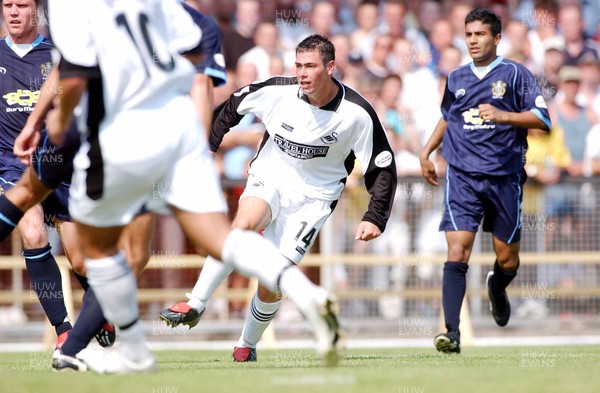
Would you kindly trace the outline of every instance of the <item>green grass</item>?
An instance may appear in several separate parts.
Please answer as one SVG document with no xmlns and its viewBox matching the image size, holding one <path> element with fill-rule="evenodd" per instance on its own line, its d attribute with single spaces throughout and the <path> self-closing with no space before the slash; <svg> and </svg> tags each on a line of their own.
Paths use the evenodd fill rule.
<svg viewBox="0 0 600 393">
<path fill-rule="evenodd" d="M 406 393 L 459 392 L 545 393 L 600 392 L 600 346 L 567 346 L 561 347 L 524 347 L 464 348 L 462 354 L 449 356 L 437 353 L 434 349 L 365 349 L 348 351 L 345 358 L 337 368 L 323 369 L 311 350 L 299 350 L 259 351 L 259 362 L 254 364 L 237 364 L 230 361 L 230 351 L 155 351 L 160 371 L 153 374 L 118 376 L 100 376 L 92 373 L 52 372 L 50 366 L 51 352 L 0 353 L 0 392 L 69 393 L 73 392 L 132 393 L 188 393 L 238 392 L 243 393 L 322 392 L 333 393 L 373 392 Z"/>
</svg>

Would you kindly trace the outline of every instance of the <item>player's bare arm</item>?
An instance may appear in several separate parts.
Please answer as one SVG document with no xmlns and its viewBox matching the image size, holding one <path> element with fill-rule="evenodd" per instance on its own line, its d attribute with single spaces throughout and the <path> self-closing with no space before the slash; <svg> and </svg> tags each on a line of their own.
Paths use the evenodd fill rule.
<svg viewBox="0 0 600 393">
<path fill-rule="evenodd" d="M 57 68 L 53 68 L 50 74 L 44 83 L 41 88 L 39 97 L 33 112 L 29 116 L 26 123 L 18 137 L 16 138 L 13 150 L 14 154 L 19 158 L 22 163 L 29 164 L 30 156 L 39 144 L 41 127 L 46 116 L 52 107 L 53 100 L 58 90 L 59 76 Z"/>
<path fill-rule="evenodd" d="M 74 110 L 87 86 L 87 79 L 80 77 L 71 77 L 60 79 L 59 88 L 62 94 L 55 97 L 55 108 L 48 113 L 47 124 L 48 135 L 51 142 L 55 145 L 61 145 L 64 141 L 64 136 L 72 120 Z"/>
<path fill-rule="evenodd" d="M 421 151 L 419 158 L 423 176 L 429 184 L 436 186 L 438 185 L 436 169 L 434 164 L 428 156 L 439 147 L 443 139 L 447 125 L 446 119 L 441 118 L 435 128 L 431 136 Z"/>
<path fill-rule="evenodd" d="M 508 124 L 523 128 L 532 128 L 548 130 L 548 126 L 531 111 L 521 112 L 522 113 L 514 112 L 508 112 L 502 111 L 489 104 L 481 104 L 478 106 L 480 118 L 486 121 L 490 121 L 499 124 Z"/>
</svg>

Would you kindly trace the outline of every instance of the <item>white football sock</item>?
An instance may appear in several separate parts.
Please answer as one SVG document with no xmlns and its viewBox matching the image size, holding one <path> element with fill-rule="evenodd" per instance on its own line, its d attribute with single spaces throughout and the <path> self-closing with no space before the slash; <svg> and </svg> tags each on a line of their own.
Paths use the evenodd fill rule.
<svg viewBox="0 0 600 393">
<path fill-rule="evenodd" d="M 312 307 L 314 298 L 321 297 L 321 292 L 323 289 L 313 284 L 296 265 L 282 271 L 279 284 L 282 292 L 284 294 L 293 302 L 297 305 L 300 311 L 304 313 L 307 308 Z"/>
<path fill-rule="evenodd" d="M 95 259 L 86 259 L 85 264 L 87 271 L 88 281 L 94 292 L 106 318 L 119 327 L 126 326 L 134 322 L 138 317 L 138 306 L 136 295 L 137 286 L 134 274 L 129 267 L 123 254 L 120 252 L 110 257 Z"/>
<path fill-rule="evenodd" d="M 248 312 L 242 334 L 238 342 L 237 347 L 246 347 L 255 348 L 262 335 L 274 317 L 281 305 L 282 301 L 280 300 L 274 303 L 266 303 L 260 300 L 255 292 Z"/>
<path fill-rule="evenodd" d="M 227 278 L 229 274 L 233 271 L 233 267 L 215 259 L 215 258 L 208 256 L 205 261 L 199 277 L 191 293 L 192 294 L 187 294 L 190 300 L 186 303 L 190 306 L 201 312 L 205 309 L 206 304 L 216 290 Z"/>
</svg>

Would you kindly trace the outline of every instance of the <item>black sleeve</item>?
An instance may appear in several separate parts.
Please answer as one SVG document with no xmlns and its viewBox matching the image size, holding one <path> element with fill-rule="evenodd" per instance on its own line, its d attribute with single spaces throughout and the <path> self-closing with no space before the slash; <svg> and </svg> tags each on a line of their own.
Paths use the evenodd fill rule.
<svg viewBox="0 0 600 393">
<path fill-rule="evenodd" d="M 391 213 L 392 208 L 397 185 L 397 177 L 396 166 L 393 151 L 390 145 L 385 131 L 379 118 L 370 103 L 352 89 L 346 88 L 346 99 L 360 106 L 368 115 L 372 126 L 372 150 L 370 155 L 369 162 L 362 162 L 366 167 L 364 174 L 364 179 L 366 188 L 371 197 L 367 211 L 363 216 L 362 221 L 367 221 L 375 225 L 383 232 Z M 349 163 L 346 162 L 347 169 Z"/>
<path fill-rule="evenodd" d="M 226 133 L 233 127 L 239 123 L 245 114 L 238 113 L 238 109 L 241 103 L 249 96 L 256 93 L 261 89 L 267 86 L 280 85 L 288 85 L 297 83 L 297 78 L 293 77 L 279 77 L 273 77 L 262 82 L 251 84 L 239 89 L 232 94 L 229 99 L 219 105 L 213 113 L 213 121 L 211 127 L 209 139 L 209 146 L 211 151 L 216 152 L 222 141 Z"/>
<path fill-rule="evenodd" d="M 370 222 L 377 226 L 383 233 L 391 213 L 397 185 L 397 176 L 395 159 L 388 141 L 384 130 L 381 126 L 379 120 L 375 124 L 373 136 L 373 151 L 372 158 L 368 165 L 367 170 L 364 175 L 366 189 L 371 196 L 367 211 L 361 220 Z M 390 164 L 383 167 L 378 166 L 376 162 L 382 153 L 387 151 L 390 152 L 389 159 Z"/>
</svg>

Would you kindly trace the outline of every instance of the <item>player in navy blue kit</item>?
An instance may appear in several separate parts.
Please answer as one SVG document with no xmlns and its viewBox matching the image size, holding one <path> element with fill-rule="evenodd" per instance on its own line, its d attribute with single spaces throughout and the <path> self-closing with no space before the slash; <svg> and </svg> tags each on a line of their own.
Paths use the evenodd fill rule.
<svg viewBox="0 0 600 393">
<path fill-rule="evenodd" d="M 3 0 L 2 5 L 4 18 L 9 34 L 0 41 L 0 195 L 12 188 L 22 175 L 26 167 L 13 155 L 13 145 L 38 99 L 42 85 L 51 72 L 51 43 L 37 32 L 36 17 L 37 2 L 33 0 Z M 52 254 L 45 228 L 45 218 L 52 217 L 60 221 L 68 219 L 68 211 L 48 206 L 35 206 L 25 214 L 1 200 L 0 207 L 3 213 L 0 217 L 0 228 L 12 230 L 18 224 L 24 243 L 23 253 L 33 289 L 36 293 L 50 322 L 54 327 L 58 337 L 56 346 L 61 347 L 71 326 L 62 296 L 56 296 L 62 292 L 60 271 Z M 67 240 L 65 250 L 72 250 L 72 254 L 78 252 L 70 246 L 75 244 Z M 68 196 L 68 188 L 62 187 L 57 192 Z"/>
<path fill-rule="evenodd" d="M 452 71 L 448 77 L 441 107 L 442 117 L 420 155 L 423 176 L 431 185 L 438 185 L 435 166 L 428 156 L 443 142 L 443 155 L 447 162 L 444 211 L 440 229 L 445 231 L 448 245 L 448 261 L 444 264 L 443 281 L 443 307 L 447 332 L 435 336 L 434 343 L 437 350 L 446 353 L 460 353 L 459 315 L 466 288 L 466 274 L 470 255 L 477 230 L 483 219 L 483 231 L 492 232 L 496 261 L 487 278 L 487 287 L 492 316 L 499 326 L 506 326 L 510 316 L 510 306 L 505 289 L 515 277 L 519 264 L 519 253 L 521 230 L 521 209 L 523 185 L 527 177 L 524 168 L 528 128 L 550 130 L 550 121 L 546 104 L 533 74 L 520 64 L 505 59 L 497 55 L 497 46 L 501 38 L 501 21 L 497 15 L 485 8 L 475 8 L 465 18 L 466 41 L 473 62 Z"/>
</svg>

